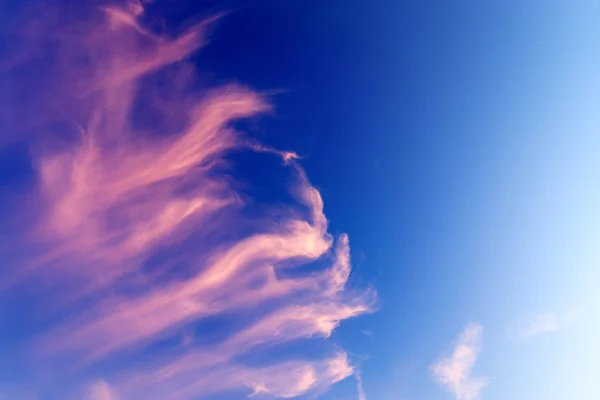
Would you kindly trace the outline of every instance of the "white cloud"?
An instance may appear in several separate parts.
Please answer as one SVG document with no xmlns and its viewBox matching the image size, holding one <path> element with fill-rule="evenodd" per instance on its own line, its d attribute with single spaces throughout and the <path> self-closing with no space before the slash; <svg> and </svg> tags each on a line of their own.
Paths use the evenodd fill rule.
<svg viewBox="0 0 600 400">
<path fill-rule="evenodd" d="M 536 315 L 534 318 L 521 325 L 518 329 L 517 335 L 520 340 L 527 340 L 544 333 L 556 331 L 560 329 L 560 323 L 558 318 L 555 313 L 548 312 Z"/>
<path fill-rule="evenodd" d="M 443 356 L 430 366 L 430 370 L 433 376 L 436 380 L 450 391 L 454 393 L 457 400 L 477 400 L 482 390 L 489 382 L 489 378 L 485 376 L 481 376 L 475 377 L 471 376 L 471 372 L 481 348 L 482 327 L 478 324 L 469 324 L 460 335 L 457 339 L 455 346 L 451 354 Z"/>
<path fill-rule="evenodd" d="M 366 400 L 366 395 L 364 389 L 361 375 L 359 371 L 355 371 L 354 375 L 357 382 L 357 384 L 358 400 Z"/>
<path fill-rule="evenodd" d="M 575 322 L 579 317 L 580 311 L 576 309 L 571 309 L 564 313 L 546 312 L 539 313 L 535 315 L 521 319 L 515 328 L 513 333 L 517 340 L 524 341 L 531 339 L 542 334 L 554 332 L 564 329 Z"/>
</svg>

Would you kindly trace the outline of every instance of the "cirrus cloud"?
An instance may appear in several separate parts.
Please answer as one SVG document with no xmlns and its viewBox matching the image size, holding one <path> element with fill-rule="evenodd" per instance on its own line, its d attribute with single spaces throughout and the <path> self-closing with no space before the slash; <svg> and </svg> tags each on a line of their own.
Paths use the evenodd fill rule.
<svg viewBox="0 0 600 400">
<path fill-rule="evenodd" d="M 284 355 L 288 343 L 326 341 L 343 320 L 373 311 L 375 292 L 347 287 L 351 267 L 348 235 L 330 235 L 320 193 L 310 182 L 293 152 L 276 150 L 259 144 L 236 127 L 238 121 L 267 113 L 273 108 L 268 97 L 240 84 L 191 90 L 189 56 L 207 44 L 210 30 L 221 16 L 212 16 L 175 35 L 159 34 L 145 25 L 145 5 L 134 1 L 107 5 L 105 1 L 74 15 L 57 10 L 52 22 L 39 16 L 23 25 L 11 63 L 7 63 L 2 73 L 20 75 L 37 65 L 50 87 L 33 88 L 30 95 L 41 108 L 38 116 L 28 102 L 18 112 L 28 113 L 36 134 L 32 149 L 37 181 L 28 201 L 40 213 L 25 239 L 31 253 L 19 257 L 26 260 L 7 269 L 5 292 L 34 287 L 32 301 L 44 319 L 43 330 L 32 330 L 29 340 L 33 362 L 51 369 L 57 385 L 78 385 L 72 371 L 102 370 L 105 379 L 88 388 L 94 399 L 190 399 L 231 391 L 285 398 L 322 390 L 355 373 L 345 352 L 332 348 L 322 356 Z M 253 151 L 262 157 L 280 157 L 290 180 L 285 203 L 257 204 L 242 190 L 235 173 L 235 155 L 241 151 Z M 61 112 L 48 118 L 49 102 L 61 103 Z M 56 52 L 41 65 L 38 58 L 49 47 Z M 191 334 L 183 347 L 180 338 Z"/>
</svg>

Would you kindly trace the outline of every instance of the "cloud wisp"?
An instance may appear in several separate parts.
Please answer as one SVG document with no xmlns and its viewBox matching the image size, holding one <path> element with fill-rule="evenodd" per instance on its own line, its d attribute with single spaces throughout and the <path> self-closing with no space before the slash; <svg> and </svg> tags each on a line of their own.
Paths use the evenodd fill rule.
<svg viewBox="0 0 600 400">
<path fill-rule="evenodd" d="M 32 250 L 24 262 L 7 269 L 8 294 L 16 288 L 35 288 L 32 301 L 44 317 L 44 329 L 29 338 L 32 363 L 52 367 L 55 380 L 65 386 L 84 385 L 74 378 L 72 369 L 102 371 L 102 379 L 86 390 L 91 399 L 186 399 L 232 391 L 257 396 L 289 398 L 325 389 L 355 372 L 346 354 L 338 348 L 317 356 L 286 355 L 287 345 L 327 339 L 342 321 L 372 311 L 375 295 L 372 291 L 346 287 L 351 267 L 348 235 L 330 236 L 319 190 L 312 186 L 294 154 L 258 144 L 236 127 L 237 121 L 258 116 L 272 110 L 269 98 L 240 84 L 191 90 L 194 86 L 192 65 L 185 60 L 208 43 L 209 31 L 221 16 L 212 16 L 175 35 L 158 34 L 144 23 L 147 19 L 145 5 L 137 2 L 103 3 L 76 13 L 37 13 L 38 18 L 24 25 L 13 58 L 16 61 L 6 64 L 3 74 L 28 71 L 33 65 L 42 65 L 44 79 L 50 79 L 60 91 L 34 90 L 32 96 L 43 111 L 31 126 L 46 127 L 43 136 L 37 133 L 32 152 L 37 186 L 30 192 L 29 203 L 40 211 L 35 223 L 28 226 L 27 246 Z M 290 181 L 284 203 L 257 205 L 235 179 L 235 154 L 254 150 L 261 157 L 280 157 Z M 61 111 L 50 121 L 42 106 L 51 100 L 61 103 Z M 51 45 L 54 55 L 40 64 L 40 52 Z M 39 20 L 39 15 L 54 15 L 54 21 Z"/>
<path fill-rule="evenodd" d="M 366 394 L 364 390 L 362 378 L 360 371 L 356 371 L 354 375 L 357 383 L 357 388 L 358 400 L 367 400 Z"/>
<path fill-rule="evenodd" d="M 512 335 L 519 341 L 526 341 L 541 335 L 566 329 L 578 321 L 581 317 L 582 310 L 577 308 L 573 308 L 561 313 L 551 312 L 542 312 L 526 318 L 525 317 L 520 320 L 512 330 Z"/>
<path fill-rule="evenodd" d="M 451 353 L 443 356 L 430 366 L 430 371 L 435 380 L 445 387 L 454 394 L 457 400 L 475 400 L 479 399 L 481 391 L 489 383 L 489 379 L 484 376 L 472 377 L 471 372 L 481 349 L 481 345 L 482 327 L 477 324 L 469 324 L 458 337 Z"/>
<path fill-rule="evenodd" d="M 541 313 L 537 315 L 531 320 L 521 325 L 518 330 L 517 335 L 520 340 L 527 340 L 544 333 L 554 332 L 560 329 L 560 323 L 558 317 L 553 313 L 549 312 L 547 313 Z"/>
</svg>

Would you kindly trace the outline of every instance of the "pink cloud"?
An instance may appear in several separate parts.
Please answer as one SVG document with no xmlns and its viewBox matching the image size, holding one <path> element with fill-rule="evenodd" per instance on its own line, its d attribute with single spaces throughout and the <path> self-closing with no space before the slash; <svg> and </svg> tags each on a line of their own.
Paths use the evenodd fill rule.
<svg viewBox="0 0 600 400">
<path fill-rule="evenodd" d="M 47 134 L 33 146 L 38 184 L 31 200 L 42 213 L 27 239 L 37 253 L 25 264 L 11 269 L 11 285 L 44 284 L 37 301 L 60 316 L 51 326 L 32 340 L 33 358 L 62 371 L 61 362 L 65 357 L 84 369 L 102 361 L 119 364 L 108 377 L 88 388 L 93 399 L 134 398 L 189 398 L 223 391 L 242 390 L 249 394 L 288 398 L 312 391 L 319 391 L 355 373 L 345 353 L 339 349 L 319 358 L 286 357 L 262 360 L 259 366 L 242 362 L 245 355 L 301 341 L 327 340 L 343 320 L 373 311 L 375 292 L 347 287 L 351 268 L 349 237 L 344 233 L 335 238 L 329 233 L 321 195 L 309 181 L 294 152 L 276 150 L 258 143 L 233 127 L 236 121 L 270 112 L 269 98 L 242 85 L 232 84 L 189 96 L 183 88 L 189 77 L 189 66 L 184 59 L 208 43 L 208 31 L 221 16 L 211 17 L 176 36 L 158 35 L 143 25 L 144 3 L 131 2 L 111 7 L 99 7 L 69 26 L 48 24 L 52 31 L 39 30 L 26 38 L 31 50 L 50 36 L 60 49 L 51 75 L 62 85 L 54 94 L 64 106 L 57 118 L 63 121 L 64 135 Z M 293 183 L 289 189 L 293 203 L 254 209 L 250 219 L 245 212 L 253 203 L 239 190 L 230 160 L 236 151 L 247 149 L 280 157 Z M 142 367 L 135 358 L 159 341 L 185 335 L 200 340 L 203 332 L 188 334 L 195 326 L 218 316 L 237 319 L 235 324 L 206 345 L 187 340 L 152 356 Z M 150 120 L 157 119 L 156 128 L 141 128 L 133 121 L 137 111 Z M 149 271 L 144 264 L 162 250 L 172 255 Z M 31 54 L 16 55 L 9 69 L 17 69 L 30 61 Z M 159 85 L 153 84 L 156 73 L 174 77 Z M 49 120 L 42 115 L 32 126 L 44 126 Z M 186 265 L 184 274 L 173 274 L 180 262 Z M 167 97 L 160 94 L 165 85 L 173 86 Z M 157 106 L 149 110 L 139 110 L 141 103 Z M 46 92 L 40 90 L 40 102 L 47 102 Z"/>
<path fill-rule="evenodd" d="M 317 361 L 296 360 L 286 361 L 266 366 L 250 368 L 242 364 L 229 363 L 202 370 L 195 370 L 186 374 L 180 373 L 164 378 L 159 385 L 153 385 L 145 386 L 146 382 L 142 380 L 122 385 L 119 390 L 129 398 L 137 398 L 142 395 L 149 399 L 188 399 L 201 393 L 206 396 L 219 392 L 236 390 L 244 392 L 250 397 L 293 398 L 309 392 L 317 392 L 325 390 L 332 384 L 336 383 L 352 375 L 353 369 L 345 353 L 338 353 Z"/>
<path fill-rule="evenodd" d="M 117 397 L 114 392 L 111 388 L 106 382 L 101 380 L 93 383 L 87 388 L 85 395 L 85 400 L 117 400 Z"/>
<path fill-rule="evenodd" d="M 454 348 L 450 354 L 442 357 L 430 366 L 430 371 L 435 379 L 449 390 L 455 394 L 457 400 L 474 400 L 478 399 L 482 390 L 488 384 L 489 379 L 483 376 L 479 377 L 475 377 L 471 376 L 471 372 L 481 348 L 481 342 L 482 326 L 475 324 L 470 324 L 464 330 L 457 339 Z"/>
</svg>

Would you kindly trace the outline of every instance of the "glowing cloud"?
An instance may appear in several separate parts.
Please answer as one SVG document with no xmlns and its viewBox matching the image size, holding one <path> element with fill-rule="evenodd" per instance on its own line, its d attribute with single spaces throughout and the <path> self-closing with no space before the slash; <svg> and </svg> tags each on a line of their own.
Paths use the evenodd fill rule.
<svg viewBox="0 0 600 400">
<path fill-rule="evenodd" d="M 457 400 L 474 400 L 478 399 L 481 391 L 488 384 L 489 380 L 487 377 L 472 377 L 471 372 L 481 348 L 481 342 L 482 326 L 475 324 L 470 324 L 464 330 L 457 339 L 455 346 L 451 354 L 442 357 L 430 366 L 430 371 L 435 379 L 449 390 L 455 394 Z"/>
<path fill-rule="evenodd" d="M 48 25 L 50 30 L 34 31 L 23 37 L 24 54 L 13 54 L 9 72 L 28 67 L 35 56 L 27 52 L 49 41 L 60 50 L 44 73 L 62 86 L 54 95 L 64 107 L 52 122 L 61 129 L 60 134 L 47 133 L 33 145 L 38 184 L 30 200 L 41 212 L 27 239 L 33 255 L 24 263 L 9 270 L 9 289 L 26 286 L 38 287 L 34 301 L 53 323 L 31 340 L 35 360 L 54 367 L 58 382 L 73 386 L 65 362 L 84 370 L 105 362 L 112 366 L 103 380 L 89 387 L 88 397 L 97 400 L 118 399 L 186 399 L 226 391 L 245 390 L 246 394 L 288 398 L 312 391 L 319 391 L 355 373 L 345 353 L 337 349 L 322 357 L 266 356 L 292 342 L 327 339 L 343 320 L 372 311 L 375 293 L 347 287 L 351 268 L 349 240 L 345 233 L 334 239 L 328 232 L 321 194 L 310 183 L 293 152 L 281 151 L 259 144 L 233 127 L 235 122 L 271 111 L 270 99 L 246 87 L 234 84 L 195 91 L 185 90 L 192 82 L 187 57 L 207 43 L 208 31 L 220 17 L 212 16 L 177 35 L 158 34 L 143 24 L 145 12 L 143 3 L 129 2 L 82 11 L 77 19 Z M 279 156 L 290 177 L 287 206 L 255 206 L 235 180 L 235 153 L 249 149 L 268 157 Z M 205 334 L 203 327 L 220 317 L 219 334 Z M 31 126 L 44 126 L 49 122 L 45 115 Z M 49 100 L 40 89 L 40 105 Z M 160 351 L 148 351 L 160 344 Z"/>
</svg>

